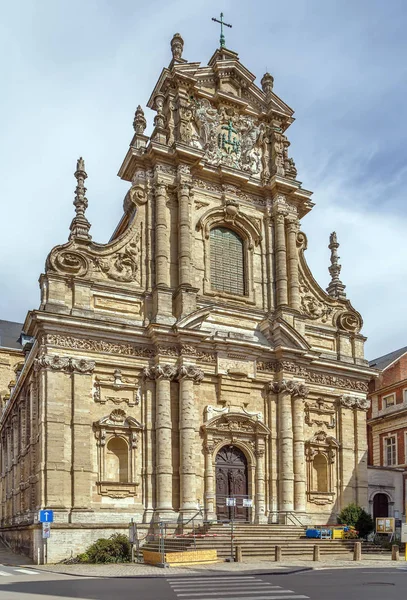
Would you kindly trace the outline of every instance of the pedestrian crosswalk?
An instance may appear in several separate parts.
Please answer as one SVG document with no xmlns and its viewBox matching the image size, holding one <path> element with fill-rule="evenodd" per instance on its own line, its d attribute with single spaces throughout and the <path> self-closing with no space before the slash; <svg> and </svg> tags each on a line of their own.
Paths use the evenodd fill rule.
<svg viewBox="0 0 407 600">
<path fill-rule="evenodd" d="M 273 585 L 260 579 L 258 576 L 242 576 L 241 575 L 228 577 L 219 576 L 213 577 L 192 577 L 184 578 L 180 577 L 168 578 L 168 582 L 176 597 L 180 600 L 301 600 L 308 599 L 309 596 L 298 594 L 293 590 L 284 588 L 278 585 Z"/>
<path fill-rule="evenodd" d="M 29 575 L 37 575 L 41 574 L 39 572 L 32 569 L 28 569 L 16 567 L 9 567 L 5 565 L 0 565 L 0 577 L 12 577 L 20 574 Z"/>
</svg>

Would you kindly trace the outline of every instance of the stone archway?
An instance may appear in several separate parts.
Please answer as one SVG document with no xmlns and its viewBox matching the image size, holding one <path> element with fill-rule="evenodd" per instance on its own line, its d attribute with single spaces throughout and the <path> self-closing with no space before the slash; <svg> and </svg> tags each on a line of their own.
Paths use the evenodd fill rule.
<svg viewBox="0 0 407 600">
<path fill-rule="evenodd" d="M 387 494 L 383 493 L 376 493 L 373 499 L 373 519 L 380 518 L 387 518 L 389 515 L 389 498 Z"/>
<path fill-rule="evenodd" d="M 242 450 L 234 445 L 227 445 L 220 448 L 215 459 L 216 470 L 215 474 L 216 480 L 216 514 L 218 520 L 227 520 L 231 519 L 242 520 L 248 520 L 248 509 L 243 506 L 243 500 L 247 498 L 248 490 L 248 466 L 246 457 Z M 226 498 L 233 498 L 237 506 L 227 506 Z"/>
</svg>

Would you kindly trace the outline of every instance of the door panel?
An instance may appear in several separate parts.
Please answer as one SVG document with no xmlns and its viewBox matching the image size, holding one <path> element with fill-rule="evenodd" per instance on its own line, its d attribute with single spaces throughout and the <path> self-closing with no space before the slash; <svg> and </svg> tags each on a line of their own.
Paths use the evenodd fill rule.
<svg viewBox="0 0 407 600">
<path fill-rule="evenodd" d="M 243 507 L 243 499 L 247 497 L 248 490 L 247 471 L 247 462 L 244 453 L 237 447 L 230 445 L 222 447 L 216 457 L 216 500 L 217 518 L 221 520 L 228 520 L 232 518 L 239 520 L 248 520 L 248 509 Z M 226 497 L 236 497 L 236 507 L 231 507 L 226 506 Z"/>
</svg>

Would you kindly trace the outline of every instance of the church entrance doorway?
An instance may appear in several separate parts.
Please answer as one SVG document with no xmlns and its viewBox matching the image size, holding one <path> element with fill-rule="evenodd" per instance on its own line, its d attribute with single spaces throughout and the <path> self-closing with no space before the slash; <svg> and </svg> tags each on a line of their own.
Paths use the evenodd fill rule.
<svg viewBox="0 0 407 600">
<path fill-rule="evenodd" d="M 385 518 L 389 516 L 389 500 L 387 495 L 383 493 L 379 493 L 374 496 L 373 503 L 373 516 L 374 520 L 377 518 Z"/>
<path fill-rule="evenodd" d="M 248 508 L 242 505 L 248 503 L 243 501 L 248 499 L 248 477 L 247 460 L 243 452 L 238 448 L 232 445 L 228 445 L 221 448 L 217 454 L 216 459 L 216 511 L 218 520 L 229 520 L 233 518 L 237 520 L 248 520 Z M 228 506 L 227 498 L 235 498 L 235 506 Z"/>
</svg>

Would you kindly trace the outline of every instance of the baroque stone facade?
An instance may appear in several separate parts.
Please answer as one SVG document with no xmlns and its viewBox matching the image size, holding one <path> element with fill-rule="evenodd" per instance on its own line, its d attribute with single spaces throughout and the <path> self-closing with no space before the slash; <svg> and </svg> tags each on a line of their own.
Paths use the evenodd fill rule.
<svg viewBox="0 0 407 600">
<path fill-rule="evenodd" d="M 172 42 L 172 61 L 162 72 L 147 105 L 155 111 L 153 133 L 147 138 L 144 111 L 138 106 L 134 119 L 134 135 L 118 175 L 129 184 L 122 218 L 108 244 L 93 243 L 86 214 L 85 163 L 79 158 L 76 171 L 75 213 L 68 242 L 51 250 L 40 278 L 41 305 L 28 314 L 23 330 L 31 339 L 23 367 L 4 408 L 1 423 L 1 525 L 11 541 L 18 539 L 35 557 L 41 549 L 36 517 L 39 508 L 54 509 L 56 521 L 48 547 L 48 560 L 83 550 L 84 531 L 127 523 L 131 517 L 147 524 L 152 518 L 185 519 L 194 515 L 200 505 L 207 519 L 230 518 L 225 497 L 237 497 L 236 516 L 259 523 L 280 521 L 292 512 L 303 522 L 328 522 L 347 502 L 367 503 L 366 435 L 367 386 L 371 375 L 363 354 L 362 319 L 347 299 L 339 275 L 336 235 L 330 237 L 332 281 L 327 293 L 318 286 L 305 262 L 306 236 L 300 230 L 301 219 L 312 209 L 311 193 L 302 187 L 292 158 L 288 157 L 287 129 L 293 121 L 293 111 L 274 93 L 272 76 L 266 73 L 259 86 L 234 52 L 220 47 L 205 66 L 183 59 L 183 40 L 177 33 Z"/>
</svg>

